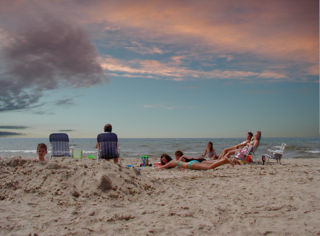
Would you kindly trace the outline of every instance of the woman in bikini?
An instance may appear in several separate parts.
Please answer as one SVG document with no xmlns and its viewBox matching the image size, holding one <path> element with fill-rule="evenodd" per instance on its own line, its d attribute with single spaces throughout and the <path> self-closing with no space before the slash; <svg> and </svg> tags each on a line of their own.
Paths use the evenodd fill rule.
<svg viewBox="0 0 320 236">
<path fill-rule="evenodd" d="M 227 158 L 222 159 L 212 164 L 213 163 L 200 163 L 199 161 L 195 160 L 193 160 L 189 162 L 185 162 L 176 160 L 172 160 L 172 159 L 169 155 L 165 154 L 164 153 L 161 157 L 161 162 L 163 165 L 163 166 L 155 168 L 156 170 L 160 169 L 164 169 L 178 167 L 186 169 L 202 170 L 207 169 L 214 169 L 217 167 L 228 163 L 234 166 L 234 163 L 230 160 Z"/>
<path fill-rule="evenodd" d="M 212 142 L 208 142 L 207 147 L 204 153 L 205 154 L 200 155 L 203 157 L 207 156 L 206 155 L 211 159 L 215 160 L 219 158 L 219 155 L 218 157 L 214 149 L 213 148 L 213 144 Z"/>
<path fill-rule="evenodd" d="M 188 162 L 195 160 L 196 160 L 201 163 L 212 164 L 216 162 L 216 160 L 206 160 L 205 158 L 197 157 L 192 157 L 184 155 L 182 151 L 181 150 L 177 150 L 175 153 L 175 156 L 177 161 Z"/>
<path fill-rule="evenodd" d="M 192 157 L 184 155 L 184 154 L 181 150 L 177 150 L 174 155 L 175 155 L 176 159 L 176 160 L 185 162 L 189 162 L 193 160 L 198 160 L 200 162 L 206 161 L 206 159 L 198 157 Z"/>
</svg>

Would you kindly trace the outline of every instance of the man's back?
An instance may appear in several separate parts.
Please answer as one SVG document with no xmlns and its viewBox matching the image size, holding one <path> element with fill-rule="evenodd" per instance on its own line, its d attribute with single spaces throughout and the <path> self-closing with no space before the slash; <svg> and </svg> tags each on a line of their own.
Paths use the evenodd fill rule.
<svg viewBox="0 0 320 236">
<path fill-rule="evenodd" d="M 98 134 L 97 141 L 99 145 L 99 158 L 106 159 L 111 159 L 118 158 L 119 156 L 117 146 L 118 148 L 118 138 L 116 134 L 114 133 L 107 132 L 105 133 Z"/>
</svg>

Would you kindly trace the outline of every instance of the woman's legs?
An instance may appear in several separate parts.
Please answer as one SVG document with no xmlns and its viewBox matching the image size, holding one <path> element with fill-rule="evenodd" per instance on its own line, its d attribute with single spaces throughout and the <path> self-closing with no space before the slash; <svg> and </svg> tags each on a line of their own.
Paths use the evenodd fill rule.
<svg viewBox="0 0 320 236">
<path fill-rule="evenodd" d="M 214 155 L 212 159 L 214 160 L 218 160 L 219 158 L 219 156 L 215 155 Z"/>
<path fill-rule="evenodd" d="M 215 168 L 225 164 L 229 164 L 228 163 L 232 165 L 233 167 L 234 165 L 234 163 L 230 160 L 228 158 L 224 158 L 211 165 L 209 169 L 215 169 Z"/>
<path fill-rule="evenodd" d="M 235 146 L 228 148 L 224 149 L 218 159 L 219 160 L 223 158 L 226 154 L 227 153 L 232 150 L 235 150 L 237 148 Z"/>
<path fill-rule="evenodd" d="M 236 149 L 235 150 L 231 150 L 226 153 L 225 157 L 229 158 L 232 154 L 233 155 L 238 151 L 240 150 Z"/>
<path fill-rule="evenodd" d="M 234 164 L 236 164 L 241 165 L 240 161 L 235 158 L 232 159 L 232 160 Z"/>
<path fill-rule="evenodd" d="M 203 170 L 204 169 L 213 169 L 219 166 L 230 163 L 233 167 L 234 163 L 232 161 L 227 158 L 224 158 L 220 160 L 215 162 L 216 163 L 211 164 L 203 163 L 192 163 L 191 165 L 191 169 Z"/>
</svg>

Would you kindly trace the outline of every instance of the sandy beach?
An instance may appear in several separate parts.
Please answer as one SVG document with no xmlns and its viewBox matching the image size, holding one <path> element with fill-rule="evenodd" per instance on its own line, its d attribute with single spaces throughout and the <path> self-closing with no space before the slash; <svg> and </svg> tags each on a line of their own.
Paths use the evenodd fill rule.
<svg viewBox="0 0 320 236">
<path fill-rule="evenodd" d="M 1 175 L 0 202 L 0 235 L 320 235 L 320 159 L 284 159 L 282 166 L 273 161 L 268 166 L 257 163 L 238 166 L 225 165 L 213 170 L 202 171 L 173 169 L 155 170 L 151 167 L 143 167 L 139 172 L 136 167 L 125 167 L 129 164 L 139 166 L 141 159 L 124 159 L 121 167 L 110 162 L 87 160 L 83 161 L 57 158 L 50 162 L 36 163 L 26 156 L 0 160 Z M 150 163 L 158 162 L 158 159 L 151 158 Z"/>
</svg>

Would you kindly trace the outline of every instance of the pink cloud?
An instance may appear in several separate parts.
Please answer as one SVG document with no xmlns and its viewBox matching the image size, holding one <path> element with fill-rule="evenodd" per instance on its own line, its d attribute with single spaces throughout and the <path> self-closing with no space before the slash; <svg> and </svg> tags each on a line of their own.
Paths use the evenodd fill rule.
<svg viewBox="0 0 320 236">
<path fill-rule="evenodd" d="M 277 60 L 290 60 L 314 62 L 318 61 L 318 3 L 305 3 L 282 1 L 261 2 L 248 0 L 229 4 L 219 1 L 188 2 L 174 1 L 170 2 L 150 1 L 128 1 L 109 2 L 100 1 L 85 5 L 89 8 L 85 12 L 89 15 L 92 21 L 115 25 L 121 28 L 124 32 L 123 36 L 130 38 L 151 40 L 164 43 L 184 44 L 202 52 L 219 53 L 223 55 L 227 53 L 252 53 L 262 58 L 267 58 Z"/>
<path fill-rule="evenodd" d="M 100 63 L 103 68 L 114 73 L 117 76 L 122 76 L 122 73 L 128 73 L 123 76 L 126 77 L 132 77 L 147 76 L 150 78 L 154 78 L 160 76 L 175 81 L 184 81 L 188 78 L 199 79 L 235 79 L 258 78 L 263 78 L 280 79 L 289 78 L 283 74 L 270 71 L 264 71 L 260 73 L 256 72 L 246 71 L 235 71 L 221 70 L 203 71 L 199 71 L 173 65 L 170 62 L 166 64 L 155 60 L 135 60 L 129 61 L 108 57 L 109 58 L 101 59 Z"/>
<path fill-rule="evenodd" d="M 243 0 L 230 3 L 222 1 L 153 1 L 147 0 L 87 1 L 84 5 L 83 1 L 65 0 L 58 0 L 54 1 L 38 1 L 44 4 L 53 5 L 61 15 L 65 14 L 87 27 L 95 39 L 108 42 L 115 47 L 119 46 L 140 54 L 151 54 L 160 55 L 170 51 L 177 46 L 187 50 L 189 56 L 201 59 L 209 55 L 213 58 L 226 58 L 227 62 L 233 62 L 236 55 L 253 55 L 252 64 L 258 59 L 272 61 L 273 65 L 286 64 L 281 73 L 273 70 L 269 63 L 262 73 L 246 71 L 227 71 L 215 70 L 207 72 L 201 72 L 179 67 L 184 64 L 185 55 L 171 56 L 171 65 L 150 60 L 138 61 L 138 67 L 132 65 L 133 61 L 117 63 L 105 61 L 104 66 L 107 70 L 133 74 L 148 74 L 181 78 L 188 73 L 194 78 L 247 78 L 251 76 L 261 78 L 269 76 L 275 79 L 282 79 L 289 78 L 283 71 L 297 64 L 304 65 L 304 74 L 313 75 L 319 75 L 317 67 L 319 63 L 319 27 L 318 14 L 319 5 L 317 1 L 262 1 Z M 123 39 L 133 44 L 123 45 Z M 113 41 L 109 42 L 110 34 Z"/>
</svg>

